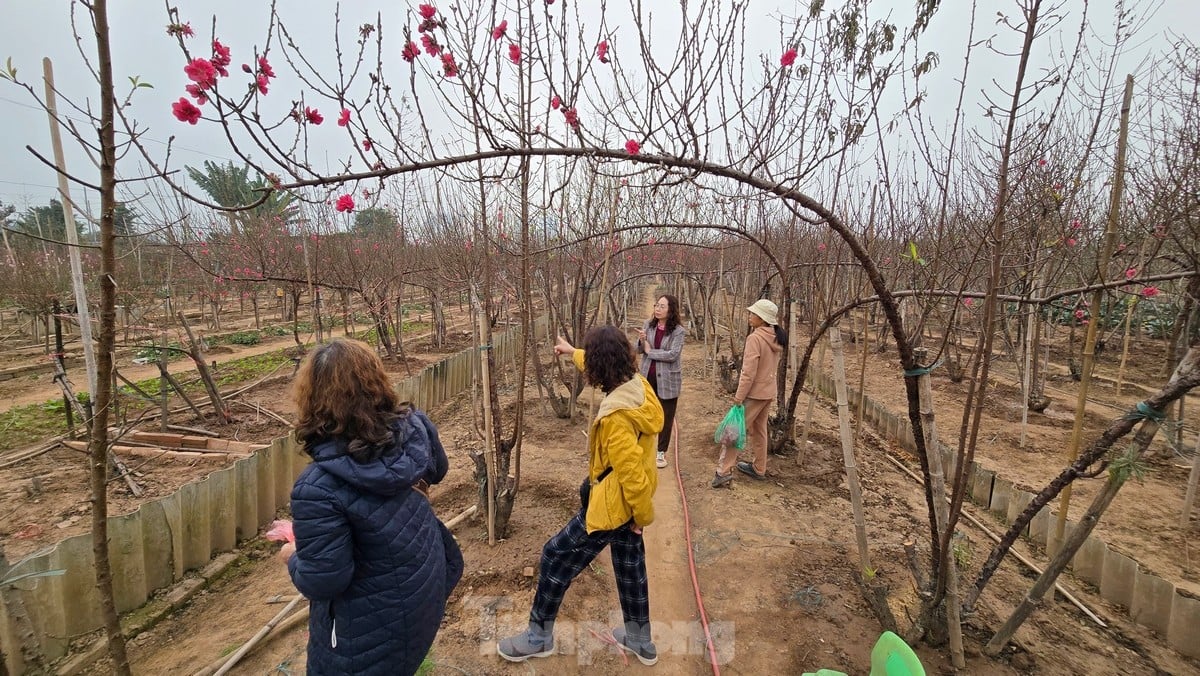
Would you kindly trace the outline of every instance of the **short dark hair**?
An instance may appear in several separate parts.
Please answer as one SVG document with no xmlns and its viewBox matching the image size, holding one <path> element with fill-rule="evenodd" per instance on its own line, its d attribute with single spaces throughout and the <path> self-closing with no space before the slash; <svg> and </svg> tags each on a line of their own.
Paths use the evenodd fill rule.
<svg viewBox="0 0 1200 676">
<path fill-rule="evenodd" d="M 583 349 L 585 350 L 584 371 L 585 379 L 591 384 L 599 387 L 605 394 L 609 393 L 632 378 L 636 372 L 635 358 L 632 346 L 626 336 L 616 327 L 611 324 L 592 328 L 585 334 Z"/>
</svg>

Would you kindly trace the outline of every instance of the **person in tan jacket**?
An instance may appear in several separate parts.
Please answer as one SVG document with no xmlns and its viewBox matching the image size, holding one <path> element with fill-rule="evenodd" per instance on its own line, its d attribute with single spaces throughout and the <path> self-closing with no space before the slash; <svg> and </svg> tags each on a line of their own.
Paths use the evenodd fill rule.
<svg viewBox="0 0 1200 676">
<path fill-rule="evenodd" d="M 778 307 L 768 299 L 760 299 L 747 308 L 751 331 L 746 340 L 739 384 L 734 396 L 734 404 L 744 404 L 748 451 L 753 452 L 753 462 L 736 461 L 736 455 L 732 453 L 722 459 L 712 482 L 714 488 L 731 485 L 733 478 L 732 470 L 735 462 L 738 470 L 751 477 L 760 480 L 765 479 L 768 444 L 768 416 L 770 404 L 777 394 L 777 373 L 782 351 L 788 340 L 786 331 L 777 325 Z"/>
</svg>

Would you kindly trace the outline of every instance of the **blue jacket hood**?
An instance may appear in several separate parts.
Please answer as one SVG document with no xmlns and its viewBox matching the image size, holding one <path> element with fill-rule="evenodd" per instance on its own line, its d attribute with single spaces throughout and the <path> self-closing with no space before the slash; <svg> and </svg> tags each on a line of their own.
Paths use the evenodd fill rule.
<svg viewBox="0 0 1200 676">
<path fill-rule="evenodd" d="M 427 419 L 420 413 L 415 412 L 398 420 L 393 424 L 391 444 L 379 458 L 362 464 L 348 454 L 348 441 L 342 438 L 330 439 L 316 445 L 311 452 L 313 459 L 324 470 L 362 491 L 385 496 L 396 495 L 411 487 L 423 478 L 428 479 L 427 475 L 433 467 L 430 438 Z"/>
</svg>

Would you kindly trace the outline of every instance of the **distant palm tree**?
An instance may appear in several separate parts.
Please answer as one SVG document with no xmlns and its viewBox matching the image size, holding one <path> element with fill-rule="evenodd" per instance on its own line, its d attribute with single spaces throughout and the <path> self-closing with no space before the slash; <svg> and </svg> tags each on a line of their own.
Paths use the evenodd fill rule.
<svg viewBox="0 0 1200 676">
<path fill-rule="evenodd" d="M 269 186 L 261 176 L 250 180 L 250 166 L 237 166 L 231 162 L 224 165 L 205 160 L 202 171 L 190 166 L 186 168 L 191 179 L 220 206 L 230 209 L 250 205 L 261 199 L 263 190 Z M 245 227 L 248 223 L 269 221 L 278 219 L 286 223 L 292 221 L 298 212 L 294 196 L 285 191 L 272 191 L 263 203 L 248 209 L 226 213 L 232 228 Z"/>
</svg>

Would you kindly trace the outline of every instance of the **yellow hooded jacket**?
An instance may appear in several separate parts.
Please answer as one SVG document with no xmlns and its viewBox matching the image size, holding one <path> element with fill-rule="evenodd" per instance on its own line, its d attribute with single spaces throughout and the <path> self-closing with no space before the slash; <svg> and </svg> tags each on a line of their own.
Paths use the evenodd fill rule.
<svg viewBox="0 0 1200 676">
<path fill-rule="evenodd" d="M 661 404 L 647 380 L 638 373 L 627 382 L 616 388 L 603 398 L 589 431 L 589 480 L 592 486 L 585 522 L 587 532 L 617 529 L 632 519 L 637 527 L 649 526 L 654 518 L 652 499 L 657 487 L 658 480 L 655 456 L 658 434 L 664 425 L 664 415 Z M 578 369 L 584 370 L 584 349 L 575 349 L 573 359 Z M 610 466 L 613 471 L 597 483 L 597 478 Z"/>
</svg>

